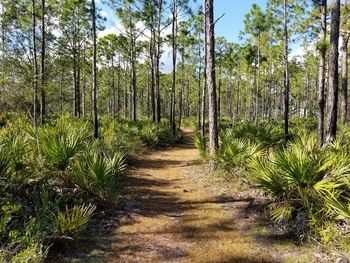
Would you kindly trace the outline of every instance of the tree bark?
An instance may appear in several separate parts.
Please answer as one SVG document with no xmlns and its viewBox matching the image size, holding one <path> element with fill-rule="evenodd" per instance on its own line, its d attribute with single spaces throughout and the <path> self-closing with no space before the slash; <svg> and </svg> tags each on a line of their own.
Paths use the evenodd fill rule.
<svg viewBox="0 0 350 263">
<path fill-rule="evenodd" d="M 181 54 L 182 61 L 181 72 L 181 84 L 179 98 L 179 127 L 181 127 L 181 123 L 183 114 L 184 94 L 185 78 L 185 63 L 184 54 Z"/>
<path fill-rule="evenodd" d="M 41 28 L 41 121 L 43 125 L 46 121 L 46 103 L 45 84 L 46 73 L 45 68 L 45 63 L 46 43 L 45 20 L 46 8 L 45 4 L 46 6 L 45 0 L 42 0 L 41 3 L 42 7 Z"/>
<path fill-rule="evenodd" d="M 328 83 L 327 106 L 327 116 L 326 139 L 326 143 L 330 143 L 334 141 L 336 137 L 337 123 L 337 115 L 338 93 L 338 61 L 339 53 L 338 49 L 339 43 L 340 12 L 340 0 L 332 0 L 333 3 L 331 16 L 330 45 L 329 57 L 328 78 Z"/>
<path fill-rule="evenodd" d="M 327 30 L 327 0 L 322 0 L 321 5 L 321 35 L 320 39 L 322 43 L 322 47 L 320 51 L 319 71 L 318 82 L 318 123 L 317 127 L 318 139 L 318 143 L 321 147 L 324 142 L 324 123 L 325 101 L 325 81 L 326 59 L 326 48 L 325 46 Z"/>
<path fill-rule="evenodd" d="M 158 123 L 160 122 L 161 118 L 161 109 L 160 88 L 160 63 L 161 35 L 161 26 L 162 10 L 163 0 L 158 0 L 158 17 L 157 26 L 156 53 L 156 61 L 155 66 L 156 74 L 155 78 L 156 86 L 156 118 Z"/>
<path fill-rule="evenodd" d="M 257 64 L 258 68 L 256 84 L 255 99 L 255 124 L 258 125 L 259 119 L 259 99 L 260 83 L 260 79 L 261 71 L 260 73 L 261 66 L 260 68 L 261 53 L 260 42 L 261 34 L 259 30 L 258 39 L 258 59 Z"/>
<path fill-rule="evenodd" d="M 32 42 L 33 48 L 33 124 L 35 132 L 37 148 L 38 152 L 40 152 L 39 146 L 38 129 L 38 112 L 39 114 L 38 107 L 38 65 L 37 61 L 36 44 L 36 23 L 35 4 L 35 0 L 32 0 L 32 38 L 33 44 Z"/>
<path fill-rule="evenodd" d="M 117 79 L 117 118 L 119 121 L 120 115 L 120 107 L 121 103 L 120 96 L 121 95 L 120 92 L 120 85 L 121 71 L 120 58 L 118 58 L 118 64 L 117 68 L 118 66 Z"/>
<path fill-rule="evenodd" d="M 151 30 L 151 36 L 149 48 L 150 61 L 151 79 L 151 84 L 150 91 L 151 101 L 152 115 L 152 119 L 154 123 L 156 120 L 156 113 L 155 94 L 155 66 L 154 59 L 155 41 L 155 34 L 154 30 Z"/>
<path fill-rule="evenodd" d="M 348 49 L 349 33 L 345 32 L 341 32 L 341 37 L 342 43 L 340 48 L 341 66 L 341 83 L 340 104 L 340 111 L 341 117 L 340 115 L 341 123 L 345 124 L 347 120 L 348 110 L 348 91 L 347 93 L 348 86 Z"/>
<path fill-rule="evenodd" d="M 215 161 L 214 159 L 219 146 L 218 145 L 218 138 L 217 115 L 217 104 L 216 91 L 215 68 L 215 53 L 214 30 L 214 13 L 213 0 L 205 0 L 206 28 L 207 28 L 205 37 L 206 41 L 207 65 L 208 96 L 209 102 L 209 152 L 211 159 L 209 163 L 209 171 L 214 171 L 216 168 Z"/>
<path fill-rule="evenodd" d="M 284 53 L 285 59 L 284 80 L 284 90 L 285 94 L 284 95 L 284 125 L 285 135 L 288 135 L 289 131 L 289 96 L 290 90 L 289 69 L 289 61 L 288 57 L 289 49 L 289 44 L 288 23 L 288 5 L 287 0 L 284 0 L 284 49 L 285 55 Z"/>
<path fill-rule="evenodd" d="M 199 63 L 198 61 L 199 66 L 198 71 L 198 92 L 197 97 L 198 95 L 197 106 L 198 124 L 198 130 L 200 130 L 201 126 L 201 86 L 202 88 L 201 79 L 201 47 L 199 43 L 198 48 L 198 55 Z M 199 32 L 198 37 L 199 40 L 201 37 Z"/>
<path fill-rule="evenodd" d="M 115 81 L 115 72 L 114 59 L 113 56 L 111 60 L 112 76 L 112 88 L 111 86 L 112 90 L 112 114 L 113 120 L 116 116 L 116 98 Z"/>
<path fill-rule="evenodd" d="M 204 26 L 203 24 L 204 30 L 204 39 L 205 37 L 204 46 L 204 65 L 203 70 L 204 80 L 202 90 L 202 99 L 201 120 L 201 136 L 204 137 L 205 135 L 205 129 L 206 109 L 206 101 L 207 81 L 207 55 L 206 42 L 207 28 L 206 11 L 206 7 L 205 5 L 203 6 L 204 10 Z"/>
<path fill-rule="evenodd" d="M 97 49 L 96 39 L 97 41 L 96 28 L 96 9 L 95 0 L 92 0 L 92 23 L 93 43 L 93 93 L 93 109 L 94 117 L 93 115 L 94 133 L 94 137 L 98 139 L 98 122 L 97 103 L 97 59 L 96 55 Z"/>
<path fill-rule="evenodd" d="M 175 138 L 176 134 L 176 128 L 175 107 L 175 99 L 176 79 L 176 69 L 177 49 L 176 39 L 177 29 L 177 0 L 173 0 L 171 11 L 172 13 L 172 60 L 173 64 L 172 75 L 171 96 L 171 100 L 170 105 L 171 105 L 170 116 L 170 121 L 172 129 L 173 134 L 173 138 Z"/>
<path fill-rule="evenodd" d="M 219 75 L 218 73 L 219 77 L 218 85 L 217 98 L 218 96 L 217 101 L 217 111 L 218 119 L 220 119 L 221 115 L 221 96 L 222 80 L 222 68 L 220 64 L 219 66 Z"/>
<path fill-rule="evenodd" d="M 128 115 L 128 87 L 127 83 L 128 69 L 128 62 L 125 62 L 124 77 L 124 118 L 126 119 Z"/>
<path fill-rule="evenodd" d="M 87 81 L 86 76 L 84 71 L 83 73 L 83 78 L 82 76 L 83 80 L 82 101 L 82 116 L 85 117 L 86 115 L 86 87 Z"/>
<path fill-rule="evenodd" d="M 132 87 L 132 120 L 135 121 L 136 121 L 136 115 L 137 105 L 136 107 L 137 99 L 137 88 L 136 69 L 136 49 L 135 44 L 136 46 L 135 40 L 133 34 L 132 35 L 132 44 L 131 50 L 132 54 L 131 58 L 132 76 L 131 75 L 132 81 L 131 85 Z"/>
</svg>

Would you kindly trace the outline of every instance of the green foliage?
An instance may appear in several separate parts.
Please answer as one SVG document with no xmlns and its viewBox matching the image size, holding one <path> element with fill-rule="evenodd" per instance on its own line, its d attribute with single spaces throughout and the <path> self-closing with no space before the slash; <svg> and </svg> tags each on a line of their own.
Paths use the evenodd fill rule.
<svg viewBox="0 0 350 263">
<path fill-rule="evenodd" d="M 132 122 L 127 120 L 122 120 L 118 122 L 112 121 L 108 119 L 104 119 L 102 122 L 102 136 L 106 144 L 108 150 L 123 152 L 128 157 L 136 156 L 138 154 L 143 150 L 145 150 L 144 145 L 151 147 L 168 145 L 175 142 L 180 138 L 180 134 L 179 129 L 177 132 L 175 140 L 174 140 L 171 128 L 168 122 L 164 121 L 157 123 L 141 120 L 136 122 Z"/>
<path fill-rule="evenodd" d="M 243 176 L 255 187 L 263 190 L 272 200 L 270 215 L 273 220 L 294 222 L 295 226 L 301 228 L 294 231 L 298 235 L 305 235 L 306 227 L 312 235 L 323 242 L 327 243 L 337 238 L 338 224 L 342 222 L 348 222 L 350 214 L 349 202 L 350 198 L 350 155 L 349 132 L 345 129 L 332 144 L 322 148 L 318 146 L 313 122 L 308 119 L 302 119 L 292 121 L 292 134 L 287 138 L 283 135 L 283 130 L 277 125 L 273 126 L 261 123 L 257 126 L 250 123 L 239 124 L 232 128 L 220 132 L 220 147 L 217 153 L 217 162 L 219 166 L 229 173 Z"/>
<path fill-rule="evenodd" d="M 260 144 L 253 143 L 246 139 L 235 139 L 232 130 L 220 134 L 220 148 L 217 154 L 217 162 L 220 166 L 226 170 L 235 171 L 240 168 L 245 166 L 250 159 L 254 157 L 260 156 L 262 153 L 262 148 Z"/>
<path fill-rule="evenodd" d="M 193 117 L 190 117 L 182 119 L 182 124 L 181 122 L 182 127 L 194 129 L 196 129 L 198 125 L 198 117 L 191 116 Z"/>
<path fill-rule="evenodd" d="M 201 158 L 206 158 L 207 156 L 207 137 L 203 136 L 199 135 L 201 134 L 196 134 L 194 137 L 194 142 L 195 146 L 199 151 Z"/>
<path fill-rule="evenodd" d="M 55 166 L 58 169 L 62 171 L 68 168 L 70 162 L 78 153 L 82 151 L 84 143 L 91 137 L 91 133 L 88 131 L 87 126 L 83 125 L 77 127 L 73 124 L 64 122 L 60 120 L 54 128 L 47 128 L 44 130 L 40 130 L 39 135 L 39 143 L 41 152 L 48 162 Z"/>
<path fill-rule="evenodd" d="M 10 157 L 11 157 L 9 153 L 4 145 L 2 146 L 0 146 L 0 175 L 2 175 L 2 176 L 7 173 L 10 165 L 11 160 Z"/>
<path fill-rule="evenodd" d="M 90 220 L 92 215 L 96 208 L 96 206 L 90 204 L 88 205 L 85 204 L 81 205 L 76 205 L 69 209 L 66 207 L 65 211 L 60 211 L 57 216 L 56 220 L 57 230 L 58 234 L 62 236 L 70 236 L 74 235 L 84 229 Z"/>
<path fill-rule="evenodd" d="M 111 157 L 106 157 L 105 155 L 98 153 L 94 153 L 92 154 L 87 154 L 82 158 L 80 160 L 76 161 L 73 167 L 73 172 L 72 176 L 73 182 L 79 186 L 82 189 L 96 196 L 102 200 L 106 202 L 112 203 L 116 201 L 115 199 L 119 193 L 120 187 L 120 177 L 121 173 L 125 170 L 126 164 L 125 166 L 124 156 L 120 154 L 116 154 Z"/>
<path fill-rule="evenodd" d="M 237 138 L 244 138 L 248 140 L 253 143 L 261 144 L 262 147 L 266 148 L 275 146 L 279 146 L 285 142 L 285 136 L 283 130 L 278 126 L 274 126 L 264 123 L 260 123 L 258 126 L 254 124 L 249 122 L 244 122 L 246 123 L 240 124 L 233 128 L 231 135 L 230 133 L 231 138 L 233 136 Z"/>
<path fill-rule="evenodd" d="M 0 243 L 5 252 L 0 252 L 0 258 L 8 262 L 41 262 L 51 244 L 70 237 L 78 238 L 93 216 L 98 204 L 99 209 L 117 202 L 122 190 L 122 174 L 126 167 L 126 162 L 124 156 L 133 156 L 145 150 L 145 146 L 155 146 L 168 143 L 173 140 L 171 130 L 167 122 L 155 124 L 149 121 L 141 121 L 134 123 L 127 121 L 117 122 L 108 118 L 101 118 L 101 137 L 97 140 L 92 140 L 92 127 L 85 121 L 72 118 L 65 114 L 57 119 L 49 118 L 46 124 L 38 129 L 38 138 L 29 120 L 19 115 L 15 115 L 6 119 L 6 127 L 0 129 Z M 90 202 L 92 205 L 83 205 Z"/>
<path fill-rule="evenodd" d="M 34 243 L 32 245 L 20 251 L 15 256 L 11 258 L 11 262 L 14 263 L 39 263 L 43 262 L 47 255 L 47 250 L 42 244 Z"/>
<path fill-rule="evenodd" d="M 6 137 L 4 141 L 11 160 L 10 168 L 12 172 L 16 173 L 24 170 L 26 166 L 24 159 L 24 155 L 26 150 L 27 150 L 27 143 L 26 138 L 25 138 L 20 134 L 15 134 L 13 133 Z"/>
<path fill-rule="evenodd" d="M 323 228 L 331 229 L 330 222 L 340 220 L 349 219 L 349 191 L 347 185 L 348 176 L 350 173 L 350 156 L 347 154 L 340 154 L 331 146 L 321 149 L 317 147 L 314 136 L 308 136 L 304 134 L 286 147 L 282 149 L 277 149 L 266 157 L 262 156 L 253 158 L 249 165 L 249 173 L 248 177 L 255 186 L 262 189 L 272 197 L 277 205 L 271 213 L 273 219 L 280 221 L 283 220 L 289 220 L 302 211 L 306 213 L 310 219 L 309 226 L 315 230 L 324 242 L 328 242 L 327 231 L 323 232 Z"/>
</svg>

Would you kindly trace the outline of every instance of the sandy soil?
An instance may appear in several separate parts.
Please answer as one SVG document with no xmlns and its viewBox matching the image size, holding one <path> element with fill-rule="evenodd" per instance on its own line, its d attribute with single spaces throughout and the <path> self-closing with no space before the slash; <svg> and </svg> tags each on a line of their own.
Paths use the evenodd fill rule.
<svg viewBox="0 0 350 263">
<path fill-rule="evenodd" d="M 246 225 L 243 231 L 241 221 L 249 217 L 238 208 L 246 208 L 252 203 L 250 198 L 235 197 L 216 194 L 214 190 L 196 181 L 196 177 L 191 175 L 197 165 L 195 165 L 199 158 L 198 152 L 192 144 L 193 131 L 184 130 L 184 143 L 178 146 L 167 149 L 143 156 L 137 161 L 132 169 L 132 175 L 129 179 L 127 192 L 131 193 L 130 202 L 126 204 L 126 209 L 130 217 L 126 224 L 122 225 L 117 231 L 116 238 L 112 247 L 113 255 L 110 262 L 218 262 L 279 262 L 279 260 L 269 254 L 269 249 L 257 243 L 251 235 L 252 229 Z M 227 205 L 231 203 L 237 204 L 236 210 L 237 217 L 228 211 L 233 209 Z M 203 170 L 197 169 L 196 176 L 202 176 Z"/>
<path fill-rule="evenodd" d="M 140 156 L 130 168 L 130 173 L 126 179 L 126 194 L 123 201 L 122 210 L 112 212 L 112 215 L 107 215 L 108 221 L 101 221 L 95 231 L 85 238 L 85 244 L 81 243 L 80 248 L 73 253 L 74 257 L 69 257 L 68 262 L 120 262 L 124 263 L 139 262 L 167 262 L 229 263 L 296 262 L 332 262 L 322 254 L 313 253 L 314 249 L 298 245 L 290 241 L 288 237 L 272 234 L 269 229 L 270 223 L 259 211 L 261 207 L 261 201 L 239 186 L 231 186 L 227 183 L 221 184 L 212 180 L 208 180 L 205 167 L 199 160 L 198 152 L 192 144 L 194 132 L 184 129 L 183 134 L 184 140 L 182 144 Z"/>
</svg>

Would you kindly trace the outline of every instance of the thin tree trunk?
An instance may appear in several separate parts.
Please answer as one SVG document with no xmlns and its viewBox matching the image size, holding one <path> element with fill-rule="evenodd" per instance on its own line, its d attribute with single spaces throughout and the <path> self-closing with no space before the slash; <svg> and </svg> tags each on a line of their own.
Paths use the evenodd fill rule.
<svg viewBox="0 0 350 263">
<path fill-rule="evenodd" d="M 156 52 L 156 65 L 155 70 L 156 68 L 156 74 L 155 78 L 156 82 L 156 118 L 158 123 L 160 122 L 161 118 L 161 109 L 160 88 L 160 63 L 161 35 L 161 26 L 162 10 L 163 0 L 158 0 L 158 13 L 157 30 L 156 47 L 157 45 Z"/>
<path fill-rule="evenodd" d="M 318 84 L 318 126 L 317 130 L 318 136 L 318 142 L 321 147 L 324 142 L 324 123 L 325 101 L 325 81 L 326 59 L 326 48 L 325 46 L 327 30 L 327 0 L 322 0 L 321 5 L 321 35 L 322 47 L 320 51 L 319 74 L 318 79 L 319 77 Z"/>
<path fill-rule="evenodd" d="M 136 114 L 137 106 L 136 107 L 137 100 L 137 88 L 136 69 L 136 53 L 135 40 L 133 36 L 132 37 L 132 55 L 131 59 L 132 75 L 132 120 L 135 121 L 136 121 Z"/>
<path fill-rule="evenodd" d="M 238 75 L 237 92 L 237 99 L 236 112 L 236 116 L 237 120 L 240 120 L 241 118 L 241 107 L 240 96 L 241 90 L 240 92 L 241 88 L 241 67 L 239 63 L 238 68 Z"/>
<path fill-rule="evenodd" d="M 97 103 L 97 65 L 96 49 L 97 45 L 96 42 L 97 38 L 96 31 L 96 11 L 95 0 L 92 0 L 92 23 L 93 43 L 93 102 L 94 100 L 93 106 L 93 110 L 94 116 L 93 120 L 94 124 L 94 137 L 98 139 L 98 124 Z"/>
<path fill-rule="evenodd" d="M 36 137 L 37 148 L 39 152 L 38 126 L 38 69 L 36 45 L 36 27 L 35 0 L 32 0 L 32 38 L 33 44 L 32 42 L 33 48 L 33 124 L 36 136 Z"/>
<path fill-rule="evenodd" d="M 219 72 L 218 76 L 219 74 L 218 88 L 217 97 L 218 95 L 217 101 L 217 105 L 218 119 L 220 119 L 221 115 L 221 92 L 222 82 L 222 78 L 221 74 L 222 72 L 222 68 L 220 64 L 219 67 Z"/>
<path fill-rule="evenodd" d="M 340 105 L 341 123 L 344 124 L 346 123 L 348 112 L 348 94 L 347 90 L 348 88 L 348 49 L 349 33 L 345 32 L 344 31 L 341 35 L 342 44 L 340 49 L 341 65 L 341 86 L 340 101 Z"/>
<path fill-rule="evenodd" d="M 117 83 L 117 117 L 118 121 L 120 117 L 120 108 L 121 104 L 120 95 L 121 95 L 120 92 L 120 85 L 121 71 L 120 58 L 117 59 L 119 59 L 118 62 L 118 67 L 117 78 L 118 76 Z"/>
<path fill-rule="evenodd" d="M 330 143 L 334 141 L 336 137 L 337 123 L 337 115 L 338 93 L 338 61 L 339 53 L 338 49 L 339 43 L 339 37 L 340 15 L 340 0 L 333 0 L 331 19 L 330 44 L 329 58 L 328 77 L 328 83 L 327 106 L 327 116 L 326 139 L 326 143 Z"/>
<path fill-rule="evenodd" d="M 183 103 L 184 99 L 183 98 L 184 94 L 185 78 L 185 69 L 184 65 L 185 61 L 184 58 L 184 54 L 181 54 L 182 61 L 181 74 L 181 84 L 179 98 L 179 127 L 181 127 L 181 124 L 183 112 Z"/>
<path fill-rule="evenodd" d="M 284 0 L 284 42 L 285 62 L 284 83 L 285 92 L 284 97 L 284 126 L 285 134 L 288 135 L 289 131 L 289 95 L 290 91 L 289 68 L 289 61 L 288 56 L 289 48 L 289 44 L 288 23 L 288 5 L 287 0 Z"/>
<path fill-rule="evenodd" d="M 84 71 L 83 73 L 83 83 L 82 98 L 82 116 L 85 117 L 86 115 L 86 89 L 87 81 L 86 76 Z"/>
<path fill-rule="evenodd" d="M 147 76 L 146 85 L 147 90 L 146 97 L 146 111 L 147 117 L 149 120 L 151 111 L 150 109 L 150 105 L 151 91 L 150 92 L 151 87 L 150 87 L 152 84 L 150 86 L 149 81 L 150 83 L 149 79 L 150 73 L 149 75 L 149 71 L 147 68 L 146 78 Z"/>
<path fill-rule="evenodd" d="M 260 31 L 258 35 L 258 39 L 259 37 L 258 44 L 258 62 L 257 60 L 258 70 L 256 84 L 256 88 L 255 101 L 256 99 L 255 106 L 255 124 L 258 125 L 259 119 L 259 99 L 260 81 L 260 62 L 261 58 L 260 39 Z"/>
<path fill-rule="evenodd" d="M 154 30 L 151 30 L 151 37 L 149 49 L 150 57 L 151 76 L 151 85 L 150 90 L 152 113 L 152 119 L 154 123 L 156 120 L 156 114 L 155 95 L 155 71 L 154 58 L 155 40 L 155 35 Z"/>
<path fill-rule="evenodd" d="M 190 80 L 188 80 L 187 83 L 186 101 L 187 109 L 187 118 L 189 118 L 191 113 L 191 105 L 190 100 L 189 98 L 191 93 L 190 84 Z"/>
<path fill-rule="evenodd" d="M 114 61 L 113 57 L 111 61 L 112 73 L 112 112 L 113 120 L 116 116 L 116 98 L 115 81 L 115 70 Z"/>
<path fill-rule="evenodd" d="M 64 75 L 64 69 L 62 65 L 61 70 L 60 86 L 60 112 L 62 115 L 63 111 L 63 98 L 64 100 L 63 91 Z"/>
<path fill-rule="evenodd" d="M 215 53 L 214 30 L 214 13 L 213 0 L 205 0 L 206 16 L 206 42 L 207 64 L 208 98 L 209 98 L 209 153 L 212 159 L 209 163 L 209 171 L 215 171 L 216 167 L 214 159 L 218 148 L 218 138 L 217 115 L 217 104 L 216 91 L 215 68 Z"/>
<path fill-rule="evenodd" d="M 256 67 L 257 69 L 257 63 L 255 59 L 254 62 L 254 91 L 252 93 L 253 110 L 254 112 L 254 121 L 255 125 L 258 125 L 258 85 L 257 76 L 257 72 Z"/>
<path fill-rule="evenodd" d="M 207 24 L 206 15 L 206 7 L 205 5 L 203 6 L 204 10 L 204 26 L 203 24 L 204 30 L 204 39 L 205 37 L 204 45 L 204 65 L 203 70 L 204 80 L 202 90 L 202 100 L 201 121 L 201 136 L 204 137 L 205 135 L 205 131 L 206 111 L 206 101 L 207 81 L 207 54 L 206 43 L 207 27 L 206 22 Z"/>
<path fill-rule="evenodd" d="M 175 138 L 176 134 L 176 128 L 175 107 L 175 99 L 176 79 L 176 69 L 177 49 L 176 39 L 177 29 L 177 0 L 173 0 L 172 7 L 172 37 L 172 60 L 173 64 L 172 77 L 171 96 L 171 100 L 170 105 L 171 105 L 170 116 L 170 121 L 172 129 L 173 134 L 173 138 Z"/>
<path fill-rule="evenodd" d="M 46 103 L 45 84 L 46 73 L 45 68 L 45 62 L 46 42 L 45 21 L 46 7 L 45 0 L 42 0 L 41 3 L 42 7 L 41 28 L 41 79 L 41 121 L 43 125 L 46 121 Z"/>
<path fill-rule="evenodd" d="M 125 68 L 124 72 L 125 70 L 124 79 L 124 118 L 126 119 L 128 115 L 128 87 L 127 83 L 128 67 L 128 62 L 125 63 Z"/>
<path fill-rule="evenodd" d="M 197 106 L 198 124 L 198 130 L 200 130 L 201 126 L 201 47 L 202 46 L 198 45 L 198 56 L 199 60 L 198 77 L 198 92 L 197 97 L 198 95 Z M 200 34 L 199 32 L 198 37 L 200 40 Z"/>
</svg>

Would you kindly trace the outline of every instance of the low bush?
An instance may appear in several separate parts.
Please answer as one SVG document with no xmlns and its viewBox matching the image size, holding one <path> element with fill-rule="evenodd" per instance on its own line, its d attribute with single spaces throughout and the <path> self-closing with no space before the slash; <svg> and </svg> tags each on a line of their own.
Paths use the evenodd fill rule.
<svg viewBox="0 0 350 263">
<path fill-rule="evenodd" d="M 257 126 L 249 122 L 238 124 L 231 128 L 220 130 L 219 142 L 220 146 L 216 155 L 216 161 L 219 167 L 227 173 L 239 176 L 251 186 L 263 190 L 271 200 L 270 215 L 276 221 L 290 222 L 295 228 L 294 233 L 299 236 L 307 235 L 320 240 L 325 243 L 337 240 L 337 236 L 343 236 L 342 229 L 350 224 L 350 146 L 349 142 L 350 132 L 345 129 L 338 136 L 336 141 L 326 147 L 319 147 L 317 143 L 314 122 L 309 120 L 299 120 L 292 122 L 291 134 L 287 138 L 279 125 L 272 125 L 261 123 Z M 197 137 L 195 143 L 202 156 L 206 153 L 205 144 L 205 138 Z"/>
<path fill-rule="evenodd" d="M 203 136 L 199 135 L 201 134 L 196 134 L 193 139 L 194 139 L 194 144 L 195 146 L 199 151 L 201 158 L 205 159 L 208 156 L 207 151 L 207 137 Z"/>
<path fill-rule="evenodd" d="M 120 178 L 121 174 L 125 169 L 125 165 L 124 156 L 120 154 L 115 154 L 111 157 L 107 157 L 100 153 L 88 153 L 79 160 L 76 161 L 73 167 L 72 179 L 74 183 L 80 187 L 80 188 L 97 197 L 101 200 L 105 202 L 111 203 L 115 202 L 120 190 Z"/>
<path fill-rule="evenodd" d="M 92 125 L 86 121 L 73 118 L 68 115 L 64 115 L 56 119 L 49 118 L 46 124 L 35 131 L 30 121 L 22 116 L 16 115 L 6 117 L 6 125 L 0 131 L 0 261 L 13 262 L 40 262 L 46 257 L 48 248 L 55 243 L 79 238 L 95 214 L 99 213 L 101 209 L 117 204 L 122 190 L 122 174 L 126 167 L 126 157 L 134 156 L 145 150 L 146 146 L 163 145 L 179 138 L 178 132 L 174 139 L 168 122 L 157 124 L 145 120 L 134 123 L 127 120 L 115 121 L 105 117 L 101 118 L 101 127 L 100 139 L 92 140 Z"/>
<path fill-rule="evenodd" d="M 259 156 L 262 154 L 263 146 L 260 144 L 252 142 L 248 139 L 244 138 L 236 138 L 235 132 L 232 130 L 228 130 L 225 132 L 220 132 L 220 147 L 217 153 L 216 157 L 216 161 L 220 167 L 224 169 L 233 173 L 239 172 L 247 163 L 252 157 Z"/>
<path fill-rule="evenodd" d="M 344 155 L 334 154 L 330 148 L 320 148 L 316 147 L 315 139 L 311 136 L 308 140 L 302 138 L 288 144 L 285 148 L 276 150 L 272 153 L 265 157 L 263 156 L 253 158 L 249 165 L 249 173 L 248 177 L 255 186 L 264 190 L 274 201 L 274 205 L 271 214 L 272 218 L 279 221 L 295 219 L 294 218 L 301 213 L 306 213 L 308 222 L 305 222 L 310 229 L 321 237 L 322 229 L 331 222 L 335 222 L 342 217 L 345 219 L 348 211 L 349 189 L 347 185 L 348 176 L 350 173 L 350 157 L 348 154 Z M 324 236 L 323 241 L 329 241 Z M 310 143 L 305 144 L 306 140 Z"/>
</svg>

